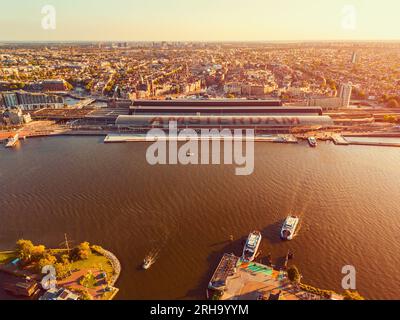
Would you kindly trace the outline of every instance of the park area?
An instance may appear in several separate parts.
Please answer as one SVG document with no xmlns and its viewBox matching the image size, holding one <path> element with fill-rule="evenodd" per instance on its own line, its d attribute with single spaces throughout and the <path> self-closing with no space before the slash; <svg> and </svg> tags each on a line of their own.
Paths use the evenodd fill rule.
<svg viewBox="0 0 400 320">
<path fill-rule="evenodd" d="M 119 290 L 113 287 L 120 271 L 114 269 L 116 258 L 110 259 L 111 253 L 98 246 L 92 245 L 86 242 L 80 244 L 72 249 L 68 248 L 64 249 L 48 249 L 41 245 L 35 246 L 28 240 L 18 240 L 15 251 L 0 252 L 0 272 L 26 281 L 27 279 L 40 283 L 43 277 L 42 269 L 46 266 L 53 266 L 56 273 L 56 284 L 57 288 L 65 288 L 78 295 L 83 300 L 111 300 Z M 0 286 L 5 284 L 0 283 Z"/>
</svg>

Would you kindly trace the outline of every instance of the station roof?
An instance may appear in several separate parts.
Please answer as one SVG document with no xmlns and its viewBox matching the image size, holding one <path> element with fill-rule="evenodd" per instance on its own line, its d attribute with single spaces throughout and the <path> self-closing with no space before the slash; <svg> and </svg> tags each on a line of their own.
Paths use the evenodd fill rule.
<svg viewBox="0 0 400 320">
<path fill-rule="evenodd" d="M 211 115 L 192 116 L 188 115 L 141 115 L 119 116 L 114 124 L 121 126 L 134 127 L 152 127 L 156 126 L 160 127 L 168 127 L 169 123 L 175 121 L 178 126 L 197 127 L 216 127 L 220 126 L 225 127 L 262 127 L 285 126 L 313 126 L 317 125 L 322 126 L 329 126 L 333 125 L 332 119 L 328 116 L 313 116 L 283 115 L 279 116 L 271 115 L 230 115 L 223 115 L 219 116 Z"/>
</svg>

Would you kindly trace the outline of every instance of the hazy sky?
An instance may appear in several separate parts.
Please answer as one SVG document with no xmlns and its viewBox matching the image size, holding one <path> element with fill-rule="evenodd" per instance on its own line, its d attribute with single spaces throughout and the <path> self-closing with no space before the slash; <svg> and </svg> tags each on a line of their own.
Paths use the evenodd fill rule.
<svg viewBox="0 0 400 320">
<path fill-rule="evenodd" d="M 166 40 L 221 41 L 316 40 L 400 40 L 400 1 L 396 0 L 111 0 L 0 0 L 1 13 L 0 18 L 0 40 L 10 41 L 35 40 L 41 41 L 72 40 L 99 40 L 153 41 Z M 44 16 L 41 12 L 43 5 L 53 5 L 56 10 L 56 30 L 43 30 L 41 21 Z M 353 10 L 350 6 L 353 6 L 357 15 L 353 16 Z"/>
</svg>

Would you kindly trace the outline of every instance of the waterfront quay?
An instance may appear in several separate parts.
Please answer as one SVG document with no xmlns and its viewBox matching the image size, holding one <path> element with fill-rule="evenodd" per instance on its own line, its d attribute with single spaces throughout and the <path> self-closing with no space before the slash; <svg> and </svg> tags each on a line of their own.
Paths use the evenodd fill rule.
<svg viewBox="0 0 400 320">
<path fill-rule="evenodd" d="M 224 254 L 219 263 L 208 285 L 207 295 L 207 299 L 230 300 L 325 300 L 329 298 L 323 296 L 308 292 L 302 289 L 300 285 L 289 280 L 287 272 L 283 269 L 278 270 L 270 266 L 255 262 L 245 262 L 240 258 L 232 254 Z M 343 300 L 342 296 L 334 294 L 333 293 L 328 300 Z"/>
<path fill-rule="evenodd" d="M 295 144 L 302 140 L 307 140 L 310 136 L 322 141 L 331 141 L 335 144 L 344 146 L 355 145 L 399 147 L 400 143 L 392 141 L 377 142 L 369 141 L 349 141 L 345 138 L 346 134 L 353 135 L 358 134 L 364 137 L 375 134 L 390 135 L 396 134 L 395 127 L 384 123 L 362 124 L 356 123 L 351 126 L 342 119 L 344 113 L 324 113 L 322 107 L 290 106 L 283 106 L 281 101 L 269 100 L 242 100 L 228 99 L 192 100 L 188 99 L 166 100 L 133 100 L 125 106 L 119 106 L 103 108 L 91 107 L 92 98 L 83 98 L 72 108 L 53 109 L 45 108 L 33 112 L 32 117 L 35 121 L 0 131 L 0 139 L 5 141 L 10 137 L 18 133 L 20 139 L 36 137 L 67 135 L 92 135 L 105 136 L 104 143 L 139 142 L 152 142 L 165 139 L 183 141 L 188 141 L 188 138 L 175 137 L 170 135 L 166 138 L 146 135 L 152 129 L 161 129 L 168 135 L 168 127 L 172 122 L 176 123 L 178 130 L 189 129 L 199 132 L 203 129 L 232 131 L 236 129 L 244 130 L 249 129 L 254 130 L 254 142 L 291 143 Z M 211 136 L 192 139 L 221 140 L 230 140 L 227 136 L 217 137 Z M 351 110 L 352 114 L 359 110 Z"/>
<path fill-rule="evenodd" d="M 113 143 L 136 142 L 144 142 L 167 141 L 177 141 L 182 142 L 193 141 L 213 141 L 218 140 L 232 141 L 241 140 L 246 141 L 247 137 L 224 136 L 222 135 L 197 135 L 181 137 L 176 135 L 167 135 L 163 136 L 149 135 L 138 133 L 125 134 L 121 134 L 113 133 L 114 134 L 109 134 L 104 138 L 104 143 Z M 254 142 L 264 142 L 287 143 L 297 143 L 298 141 L 296 137 L 292 135 L 284 135 L 286 134 L 278 135 L 268 135 L 264 134 L 262 135 L 258 135 L 254 137 Z"/>
</svg>

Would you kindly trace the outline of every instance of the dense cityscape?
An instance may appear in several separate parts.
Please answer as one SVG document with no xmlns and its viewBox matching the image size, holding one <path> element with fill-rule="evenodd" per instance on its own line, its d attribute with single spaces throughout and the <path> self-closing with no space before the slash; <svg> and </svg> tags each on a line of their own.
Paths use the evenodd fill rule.
<svg viewBox="0 0 400 320">
<path fill-rule="evenodd" d="M 60 129 L 59 125 L 71 120 L 80 120 L 86 129 L 97 129 L 100 124 L 111 124 L 118 115 L 127 115 L 133 101 L 145 100 L 198 99 L 204 100 L 223 99 L 273 99 L 282 101 L 284 106 L 300 106 L 319 107 L 335 121 L 336 131 L 343 132 L 365 131 L 370 133 L 396 131 L 399 118 L 400 84 L 399 45 L 395 43 L 293 43 L 289 44 L 235 43 L 172 43 L 166 42 L 144 43 L 125 43 L 13 44 L 3 44 L 1 53 L 0 84 L 0 101 L 1 111 L 0 120 L 3 126 L 17 126 L 29 123 L 33 120 L 66 120 L 49 125 L 31 124 L 30 128 L 38 127 L 40 132 Z"/>
<path fill-rule="evenodd" d="M 228 96 L 241 97 L 281 97 L 286 100 L 312 98 L 316 96 L 336 97 L 340 84 L 352 82 L 355 92 L 355 97 L 375 103 L 394 98 L 398 100 L 400 67 L 398 57 L 400 47 L 395 43 L 341 43 L 325 44 L 321 43 L 267 44 L 218 44 L 196 43 L 171 43 L 164 42 L 146 44 L 124 43 L 68 44 L 60 45 L 53 44 L 33 45 L 11 45 L 3 44 L 1 54 L 0 86 L 2 91 L 19 89 L 33 92 L 70 90 L 80 87 L 93 96 L 103 96 L 127 99 L 161 98 L 166 96 L 194 94 L 204 90 L 210 97 Z"/>
</svg>

